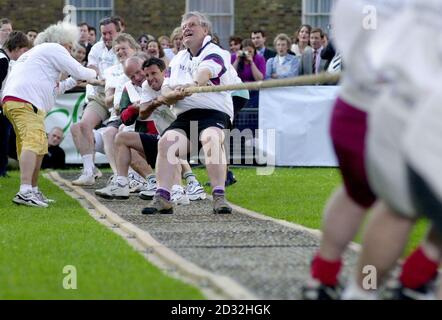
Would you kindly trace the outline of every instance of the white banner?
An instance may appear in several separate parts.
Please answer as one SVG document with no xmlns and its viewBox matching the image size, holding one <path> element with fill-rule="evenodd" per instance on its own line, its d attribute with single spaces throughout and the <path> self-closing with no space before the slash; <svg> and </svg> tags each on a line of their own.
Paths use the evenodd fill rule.
<svg viewBox="0 0 442 320">
<path fill-rule="evenodd" d="M 259 121 L 259 127 L 264 133 L 261 137 L 260 143 L 269 159 L 269 154 L 275 153 L 276 166 L 337 166 L 337 162 L 332 145 L 329 130 L 331 112 L 339 87 L 335 86 L 303 86 L 299 87 L 288 87 L 262 90 L 260 94 Z M 276 130 L 276 141 L 266 141 L 266 130 Z"/>
<path fill-rule="evenodd" d="M 65 138 L 60 146 L 65 151 L 67 164 L 78 164 L 83 162 L 80 155 L 77 151 L 70 132 L 70 127 L 75 123 L 79 122 L 80 119 L 83 112 L 85 93 L 68 93 L 63 95 L 58 96 L 55 106 L 47 115 L 45 123 L 47 132 L 49 133 L 53 127 L 59 127 L 63 129 Z M 107 159 L 104 155 L 97 153 L 95 160 L 96 163 L 107 163 Z"/>
</svg>

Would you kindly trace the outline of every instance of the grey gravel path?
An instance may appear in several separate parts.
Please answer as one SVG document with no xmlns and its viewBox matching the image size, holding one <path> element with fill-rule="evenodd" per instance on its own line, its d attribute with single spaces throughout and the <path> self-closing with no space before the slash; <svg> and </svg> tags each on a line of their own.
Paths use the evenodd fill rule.
<svg viewBox="0 0 442 320">
<path fill-rule="evenodd" d="M 107 200 L 96 197 L 100 202 L 123 218 L 149 233 L 158 241 L 173 250 L 182 257 L 211 272 L 230 277 L 262 299 L 300 299 L 300 288 L 309 273 L 309 266 L 311 259 L 319 244 L 318 238 L 307 232 L 292 229 L 274 222 L 264 221 L 235 212 L 230 215 L 216 215 L 212 214 L 211 202 L 207 200 L 194 202 L 189 206 L 175 208 L 175 214 L 168 216 L 159 215 L 149 216 L 143 216 L 140 211 L 149 203 L 134 196 L 127 201 Z M 349 249 L 344 258 L 344 263 L 347 270 L 342 274 L 349 274 L 349 270 L 355 263 L 356 254 Z M 94 195 L 94 190 L 105 186 L 108 176 L 103 176 L 93 188 L 83 188 Z M 63 178 L 73 180 L 76 176 L 72 174 L 62 173 Z"/>
</svg>

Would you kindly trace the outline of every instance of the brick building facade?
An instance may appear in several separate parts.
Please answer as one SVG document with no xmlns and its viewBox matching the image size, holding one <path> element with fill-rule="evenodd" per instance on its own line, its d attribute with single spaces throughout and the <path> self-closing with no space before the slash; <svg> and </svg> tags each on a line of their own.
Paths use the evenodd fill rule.
<svg viewBox="0 0 442 320">
<path fill-rule="evenodd" d="M 234 24 L 235 34 L 244 38 L 249 36 L 249 31 L 254 29 L 261 28 L 267 31 L 268 45 L 272 45 L 272 40 L 279 32 L 284 32 L 292 36 L 295 30 L 301 23 L 302 7 L 302 0 L 235 0 L 234 5 Z M 157 36 L 165 34 L 169 35 L 174 28 L 180 24 L 180 19 L 186 8 L 186 0 L 113 0 L 114 13 L 123 17 L 127 20 L 128 27 L 127 31 L 136 37 L 143 33 L 147 33 Z M 44 1 L 30 0 L 0 0 L 0 17 L 8 17 L 13 21 L 14 29 L 26 31 L 31 28 L 41 30 L 51 24 L 63 19 L 63 8 L 66 2 L 62 0 L 48 0 Z"/>
</svg>

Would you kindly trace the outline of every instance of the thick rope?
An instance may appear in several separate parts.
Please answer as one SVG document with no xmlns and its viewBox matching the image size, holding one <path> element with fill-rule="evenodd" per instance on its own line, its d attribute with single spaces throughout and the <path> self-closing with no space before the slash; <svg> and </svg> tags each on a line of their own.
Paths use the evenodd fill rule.
<svg viewBox="0 0 442 320">
<path fill-rule="evenodd" d="M 340 78 L 340 73 L 332 73 L 334 74 L 324 72 L 317 75 L 309 75 L 292 78 L 280 79 L 252 82 L 243 83 L 231 85 L 217 86 L 205 86 L 185 88 L 185 92 L 190 94 L 199 93 L 219 92 L 226 91 L 249 90 L 258 90 L 262 89 L 279 87 L 298 86 L 306 85 L 329 84 L 335 84 L 339 82 Z"/>
</svg>

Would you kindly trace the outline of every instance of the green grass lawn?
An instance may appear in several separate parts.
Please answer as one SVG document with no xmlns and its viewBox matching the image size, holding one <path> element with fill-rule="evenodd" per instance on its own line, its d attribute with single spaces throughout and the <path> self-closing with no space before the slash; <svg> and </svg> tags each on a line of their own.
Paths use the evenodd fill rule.
<svg viewBox="0 0 442 320">
<path fill-rule="evenodd" d="M 203 299 L 202 295 L 197 289 L 164 275 L 160 270 L 150 264 L 121 238 L 94 220 L 79 204 L 50 182 L 41 178 L 41 191 L 58 202 L 48 209 L 30 208 L 13 204 L 11 200 L 19 188 L 18 172 L 10 172 L 11 178 L 0 178 L 0 299 L 173 299 Z M 69 265 L 75 266 L 77 273 L 77 290 L 64 290 L 63 281 L 68 274 L 63 274 L 64 267 Z"/>
<path fill-rule="evenodd" d="M 11 178 L 0 178 L 0 299 L 199 299 L 203 298 L 199 291 L 165 275 L 150 264 L 121 238 L 92 219 L 80 205 L 50 182 L 42 179 L 41 188 L 46 195 L 58 201 L 49 209 L 28 208 L 14 205 L 11 201 L 19 186 L 18 172 L 11 172 Z M 335 188 L 341 183 L 339 173 L 336 169 L 322 168 L 277 168 L 274 174 L 269 176 L 256 176 L 256 169 L 234 168 L 234 172 L 239 182 L 227 189 L 228 199 L 239 206 L 279 219 L 285 220 L 311 228 L 320 229 L 322 214 L 326 201 Z M 64 277 L 63 268 L 71 264 L 77 268 L 78 290 L 65 290 L 62 285 Z M 419 243 L 426 229 L 426 223 L 422 222 L 416 226 L 407 249 L 407 254 Z M 205 169 L 198 168 L 194 170 L 202 183 L 208 180 Z M 360 242 L 360 236 L 355 240 Z"/>
<path fill-rule="evenodd" d="M 314 229 L 321 229 L 322 213 L 328 198 L 341 183 L 341 179 L 338 169 L 330 168 L 277 168 L 272 176 L 257 176 L 256 169 L 242 168 L 234 168 L 233 171 L 239 183 L 227 188 L 227 196 L 230 201 L 240 206 L 266 215 L 275 218 L 285 220 Z M 406 254 L 418 245 L 426 231 L 427 223 L 423 221 L 418 223 L 413 232 L 406 250 Z M 208 181 L 206 170 L 199 168 L 195 170 L 202 182 Z M 356 242 L 361 242 L 361 234 L 355 238 Z"/>
</svg>

